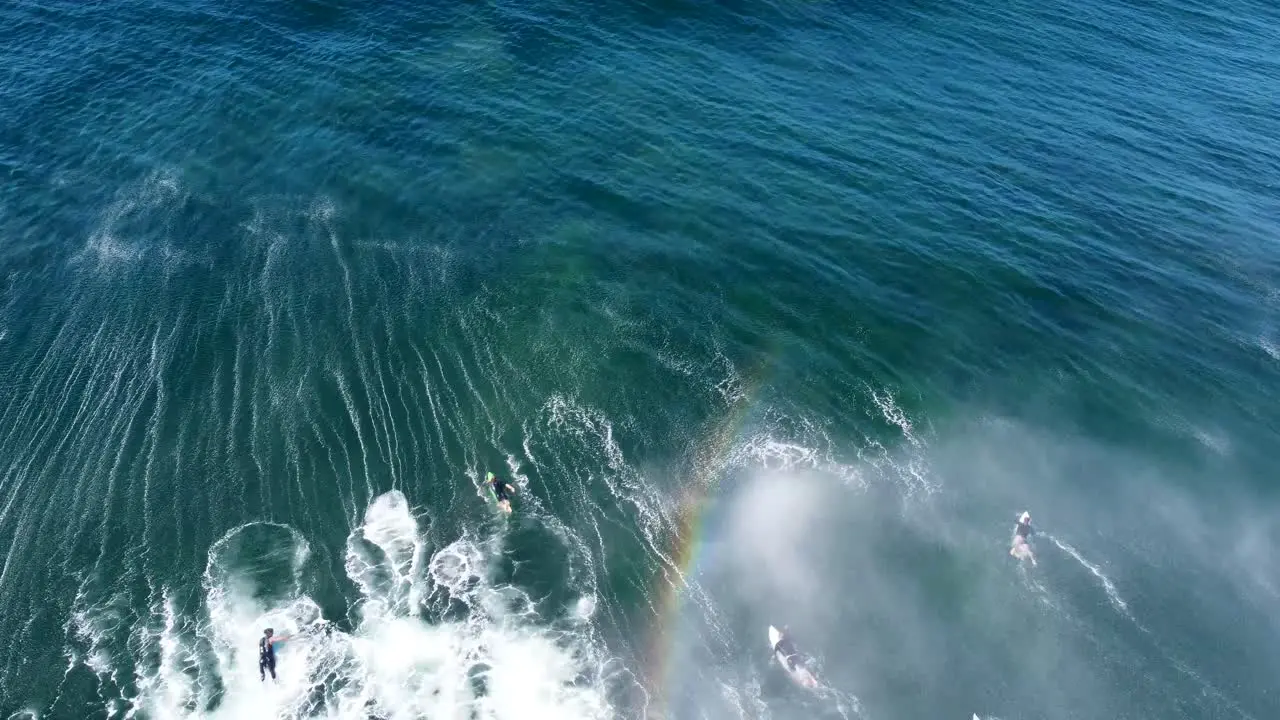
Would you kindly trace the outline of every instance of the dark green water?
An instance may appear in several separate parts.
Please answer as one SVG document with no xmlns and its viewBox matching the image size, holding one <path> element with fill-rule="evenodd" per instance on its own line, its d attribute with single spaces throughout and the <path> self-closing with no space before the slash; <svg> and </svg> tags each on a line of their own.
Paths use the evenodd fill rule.
<svg viewBox="0 0 1280 720">
<path fill-rule="evenodd" d="M 892 3 L 862 1 L 358 3 L 339 0 L 58 2 L 18 0 L 0 8 L 0 627 L 0 708 L 8 718 L 971 718 L 1276 718 L 1280 712 L 1280 519 L 1273 460 L 1280 436 L 1280 144 L 1280 12 L 1264 2 Z M 799 691 L 770 659 L 764 629 L 787 623 L 825 685 L 819 694 Z M 278 683 L 258 682 L 254 644 L 264 626 L 300 635 L 281 646 Z M 1037 566 L 1020 566 L 1006 554 L 1014 517 L 1025 508 L 1035 515 Z M 492 470 L 518 486 L 513 517 L 502 520 L 475 483 Z"/>
</svg>

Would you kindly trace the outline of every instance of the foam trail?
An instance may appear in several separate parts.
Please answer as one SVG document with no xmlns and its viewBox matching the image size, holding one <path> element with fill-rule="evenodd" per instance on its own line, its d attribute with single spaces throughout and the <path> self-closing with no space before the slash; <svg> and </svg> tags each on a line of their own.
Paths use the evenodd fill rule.
<svg viewBox="0 0 1280 720">
<path fill-rule="evenodd" d="M 918 448 L 922 444 L 915 435 L 913 424 L 902 409 L 896 403 L 891 393 L 886 389 L 883 394 L 869 387 L 867 389 L 873 402 L 881 412 L 885 421 L 899 429 L 903 437 L 913 446 Z"/>
<path fill-rule="evenodd" d="M 1136 623 L 1136 619 L 1132 615 L 1126 603 L 1120 595 L 1112 581 L 1102 572 L 1101 568 L 1085 559 L 1075 548 L 1051 535 L 1045 535 L 1052 543 L 1075 559 L 1100 581 L 1112 605 L 1126 617 Z"/>
</svg>

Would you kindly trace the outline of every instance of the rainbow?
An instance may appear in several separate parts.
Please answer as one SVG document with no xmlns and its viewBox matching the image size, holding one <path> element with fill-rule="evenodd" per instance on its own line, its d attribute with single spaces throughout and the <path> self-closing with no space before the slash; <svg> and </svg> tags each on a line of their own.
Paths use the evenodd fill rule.
<svg viewBox="0 0 1280 720">
<path fill-rule="evenodd" d="M 760 390 L 773 364 L 770 355 L 748 376 L 749 381 L 740 396 L 700 444 L 701 450 L 693 463 L 694 471 L 679 500 L 674 533 L 667 554 L 668 563 L 654 580 L 658 597 L 656 621 L 651 632 L 646 665 L 651 686 L 647 716 L 661 718 L 667 701 L 666 692 L 670 687 L 675 638 L 680 635 L 681 605 L 687 594 L 687 581 L 699 565 L 705 547 L 706 513 L 735 445 L 758 399 Z"/>
</svg>

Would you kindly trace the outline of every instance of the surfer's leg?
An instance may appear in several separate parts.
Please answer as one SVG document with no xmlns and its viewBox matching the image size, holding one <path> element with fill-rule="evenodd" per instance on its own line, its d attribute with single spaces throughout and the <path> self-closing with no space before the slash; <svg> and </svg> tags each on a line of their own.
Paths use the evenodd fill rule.
<svg viewBox="0 0 1280 720">
<path fill-rule="evenodd" d="M 1010 550 L 1010 555 L 1021 560 L 1029 560 L 1033 566 L 1037 564 L 1030 546 L 1024 538 L 1015 538 L 1015 540 Z"/>
</svg>

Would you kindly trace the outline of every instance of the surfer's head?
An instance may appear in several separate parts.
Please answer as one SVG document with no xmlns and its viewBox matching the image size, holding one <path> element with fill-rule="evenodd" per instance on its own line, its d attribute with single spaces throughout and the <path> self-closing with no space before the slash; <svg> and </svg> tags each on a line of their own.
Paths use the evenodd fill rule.
<svg viewBox="0 0 1280 720">
<path fill-rule="evenodd" d="M 1031 524 L 1031 516 L 1028 512 L 1024 511 L 1020 516 L 1018 521 L 1022 524 Z"/>
<path fill-rule="evenodd" d="M 266 628 L 264 631 L 264 635 L 268 637 L 274 635 L 274 631 L 273 628 Z"/>
</svg>

